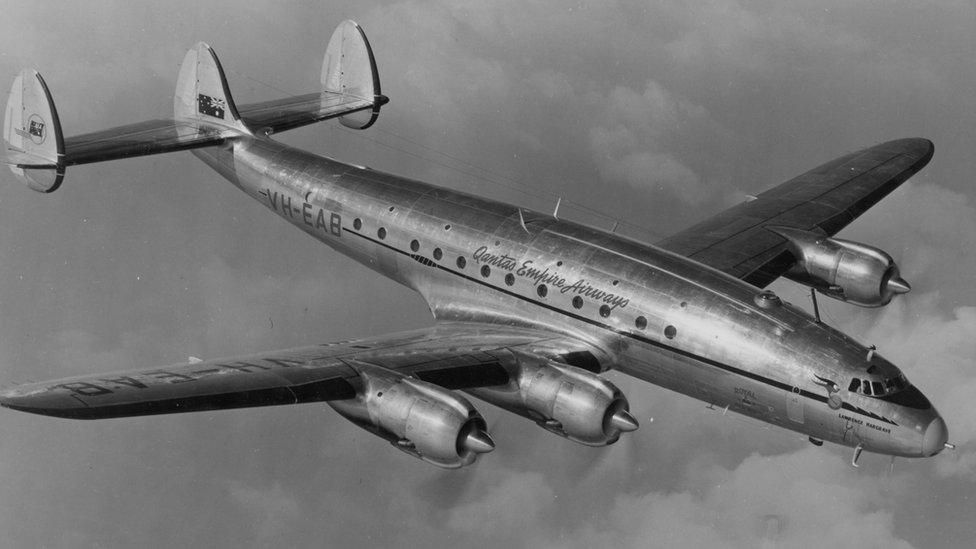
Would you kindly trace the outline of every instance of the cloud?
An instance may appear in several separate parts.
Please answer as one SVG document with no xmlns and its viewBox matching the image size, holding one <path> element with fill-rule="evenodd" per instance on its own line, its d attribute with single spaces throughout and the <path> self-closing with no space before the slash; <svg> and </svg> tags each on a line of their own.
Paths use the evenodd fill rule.
<svg viewBox="0 0 976 549">
<path fill-rule="evenodd" d="M 277 483 L 265 488 L 258 488 L 237 482 L 229 482 L 227 488 L 231 499 L 243 509 L 250 518 L 249 525 L 254 532 L 253 540 L 261 545 L 271 544 L 280 539 L 304 517 L 299 503 L 291 493 Z"/>
<path fill-rule="evenodd" d="M 511 471 L 499 484 L 492 486 L 484 493 L 482 498 L 461 504 L 450 510 L 446 524 L 448 528 L 476 536 L 505 536 L 513 533 L 531 531 L 538 520 L 541 508 L 553 499 L 554 493 L 546 484 L 542 474 L 531 472 L 521 472 Z"/>
<path fill-rule="evenodd" d="M 876 479 L 859 475 L 841 460 L 812 448 L 797 452 L 774 456 L 751 455 L 731 470 L 716 466 L 703 469 L 692 466 L 683 471 L 685 490 L 672 492 L 656 491 L 640 494 L 624 494 L 617 497 L 605 520 L 588 523 L 557 541 L 559 546 L 582 547 L 606 546 L 623 547 L 746 547 L 764 546 L 791 547 L 807 546 L 813 539 L 830 546 L 910 547 L 894 533 L 893 513 L 888 507 L 887 498 L 907 492 L 902 480 L 879 484 Z"/>
</svg>

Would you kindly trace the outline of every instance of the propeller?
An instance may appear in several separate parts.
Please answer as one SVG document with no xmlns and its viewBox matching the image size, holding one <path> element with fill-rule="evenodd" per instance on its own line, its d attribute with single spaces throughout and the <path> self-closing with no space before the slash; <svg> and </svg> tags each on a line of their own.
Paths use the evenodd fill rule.
<svg viewBox="0 0 976 549">
<path fill-rule="evenodd" d="M 624 409 L 620 409 L 611 416 L 611 425 L 622 432 L 631 432 L 636 430 L 639 428 L 639 424 L 635 417 L 628 411 Z"/>
<path fill-rule="evenodd" d="M 480 454 L 490 452 L 495 449 L 495 444 L 492 438 L 486 431 L 479 429 L 474 429 L 465 436 L 462 445 L 468 450 Z"/>
<path fill-rule="evenodd" d="M 899 295 L 907 293 L 911 291 L 911 286 L 909 283 L 899 276 L 893 276 L 886 282 L 886 289 L 894 294 Z"/>
</svg>

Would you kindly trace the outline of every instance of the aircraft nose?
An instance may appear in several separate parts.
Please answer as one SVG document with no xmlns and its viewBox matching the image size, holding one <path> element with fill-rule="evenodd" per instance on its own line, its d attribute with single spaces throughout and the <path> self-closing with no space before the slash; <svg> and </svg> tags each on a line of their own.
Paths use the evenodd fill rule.
<svg viewBox="0 0 976 549">
<path fill-rule="evenodd" d="M 923 456 L 933 456 L 943 450 L 948 439 L 948 434 L 946 425 L 944 421 L 941 417 L 935 417 L 925 430 L 922 445 L 922 452 Z"/>
</svg>

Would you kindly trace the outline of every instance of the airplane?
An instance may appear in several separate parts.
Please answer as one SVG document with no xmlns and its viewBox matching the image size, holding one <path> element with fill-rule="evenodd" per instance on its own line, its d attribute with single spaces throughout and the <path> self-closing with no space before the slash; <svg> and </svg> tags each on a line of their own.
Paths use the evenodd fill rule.
<svg viewBox="0 0 976 549">
<path fill-rule="evenodd" d="M 329 119 L 362 131 L 375 123 L 385 103 L 374 57 L 362 27 L 343 20 L 327 44 L 319 92 L 237 106 L 213 48 L 201 41 L 186 54 L 177 78 L 173 116 L 64 138 L 50 91 L 39 73 L 27 68 L 14 79 L 5 114 L 3 163 L 32 190 L 47 194 L 59 189 L 68 166 L 187 150 L 269 210 L 336 251 L 419 293 L 431 309 L 434 326 L 383 336 L 240 356 L 19 385 L 0 391 L 0 405 L 14 410 L 63 418 L 94 419 L 303 403 L 325 402 L 344 417 L 410 455 L 446 469 L 469 466 L 496 446 L 471 396 L 531 420 L 544 429 L 583 445 L 606 446 L 640 426 L 624 393 L 602 375 L 612 370 L 803 435 L 819 447 L 826 441 L 853 448 L 853 466 L 863 451 L 903 457 L 930 457 L 949 447 L 947 425 L 926 396 L 881 354 L 822 322 L 816 308 L 817 293 L 862 307 L 880 307 L 912 289 L 889 254 L 874 247 L 833 236 L 926 165 L 934 155 L 933 143 L 923 138 L 898 139 L 846 154 L 651 245 L 548 214 L 333 160 L 273 141 L 274 134 Z M 815 304 L 814 316 L 763 288 L 781 276 L 809 287 Z"/>
</svg>

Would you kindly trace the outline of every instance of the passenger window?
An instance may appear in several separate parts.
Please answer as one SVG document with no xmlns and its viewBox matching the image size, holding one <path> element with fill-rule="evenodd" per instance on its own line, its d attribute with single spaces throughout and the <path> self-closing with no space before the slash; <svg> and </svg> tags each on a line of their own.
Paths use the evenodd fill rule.
<svg viewBox="0 0 976 549">
<path fill-rule="evenodd" d="M 853 379 L 852 379 L 849 387 L 849 391 L 853 393 L 855 393 L 859 390 L 861 383 L 859 379 L 855 378 Z"/>
<path fill-rule="evenodd" d="M 873 381 L 872 384 L 875 396 L 880 396 L 884 394 L 885 392 L 882 383 L 877 381 Z"/>
</svg>

